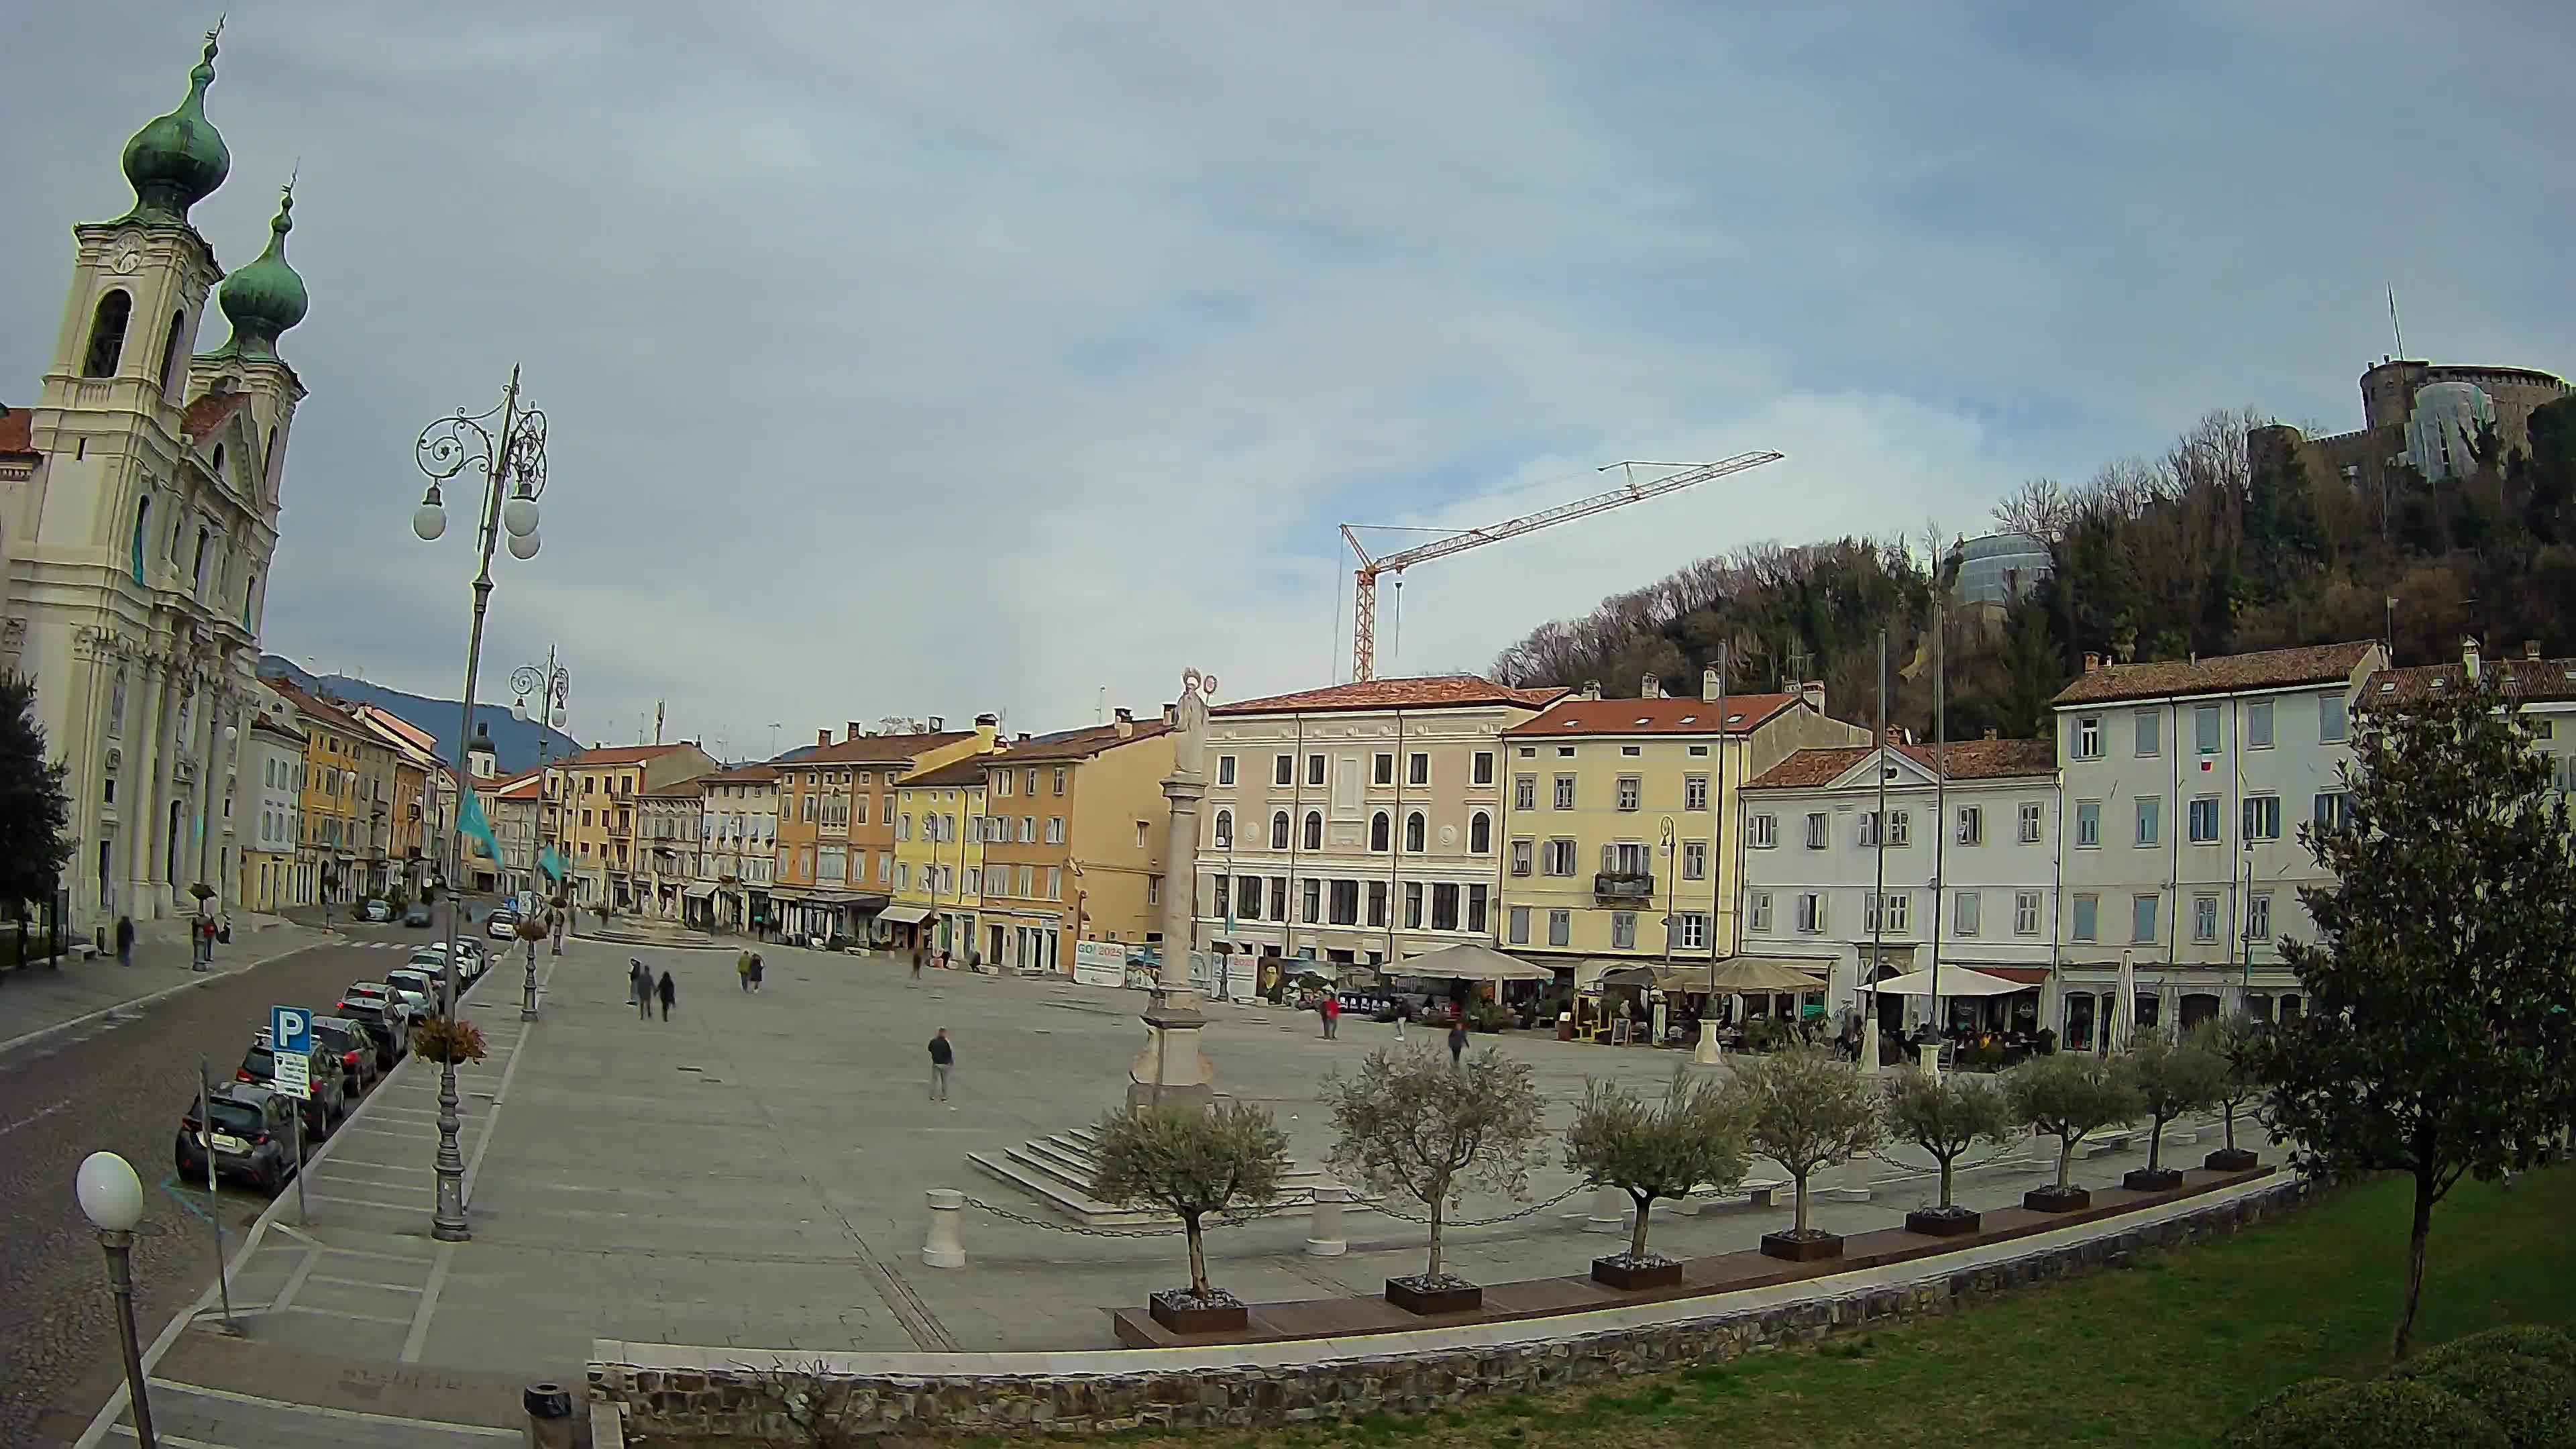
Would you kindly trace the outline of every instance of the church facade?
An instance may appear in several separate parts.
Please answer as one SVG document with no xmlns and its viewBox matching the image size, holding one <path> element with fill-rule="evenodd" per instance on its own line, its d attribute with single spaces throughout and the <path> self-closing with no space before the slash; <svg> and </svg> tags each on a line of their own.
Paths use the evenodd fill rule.
<svg viewBox="0 0 2576 1449">
<path fill-rule="evenodd" d="M 106 932 L 121 915 L 140 921 L 198 912 L 196 885 L 212 891 L 211 910 L 240 898 L 241 853 L 257 832 L 257 782 L 241 772 L 263 695 L 255 677 L 265 586 L 274 549 L 287 442 L 304 387 L 276 344 L 306 314 L 305 286 L 285 259 L 293 196 L 287 187 L 262 255 L 229 276 L 188 215 L 230 172 L 230 155 L 205 110 L 218 47 L 211 34 L 179 108 L 150 122 L 127 143 L 121 161 L 136 202 L 117 220 L 76 225 L 71 281 L 56 344 L 32 406 L 0 411 L 0 558 L 6 581 L 0 664 L 34 679 L 48 746 L 65 767 L 76 853 L 61 882 L 73 930 Z M 221 310 L 230 335 L 205 351 L 212 310 Z"/>
</svg>

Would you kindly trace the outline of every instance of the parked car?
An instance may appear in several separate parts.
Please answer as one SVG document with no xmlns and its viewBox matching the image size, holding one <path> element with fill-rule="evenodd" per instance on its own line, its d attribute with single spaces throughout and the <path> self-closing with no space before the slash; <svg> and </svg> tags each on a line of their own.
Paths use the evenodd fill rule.
<svg viewBox="0 0 2576 1449">
<path fill-rule="evenodd" d="M 516 913 L 505 908 L 496 908 L 488 918 L 486 934 L 493 940 L 515 940 L 518 918 Z"/>
<path fill-rule="evenodd" d="M 478 980 L 489 968 L 490 960 L 482 944 L 478 941 L 468 938 L 461 938 L 458 943 L 460 969 L 468 982 Z"/>
<path fill-rule="evenodd" d="M 418 1014 L 437 1014 L 442 997 L 444 968 L 442 964 L 428 969 L 409 967 L 397 968 L 386 973 L 386 984 L 407 998 L 416 995 L 424 1004 Z M 460 976 L 459 987 L 460 993 L 464 984 Z"/>
<path fill-rule="evenodd" d="M 432 1009 L 434 994 L 396 986 L 386 982 L 357 982 L 344 989 L 344 997 L 361 998 L 371 993 L 380 996 L 401 1006 L 409 1016 L 418 1017 Z"/>
<path fill-rule="evenodd" d="M 333 1011 L 336 1018 L 357 1023 L 376 1044 L 379 1074 L 389 1074 L 409 1050 L 409 1016 L 399 1003 L 380 995 L 345 995 L 335 1003 Z"/>
<path fill-rule="evenodd" d="M 191 1097 L 181 1119 L 174 1148 L 174 1165 L 182 1182 L 206 1183 L 210 1152 L 216 1176 L 247 1181 L 271 1197 L 279 1193 L 295 1173 L 299 1155 L 293 1134 L 298 1130 L 298 1114 L 292 1100 L 266 1088 L 237 1084 L 215 1088 L 206 1101 L 207 1123 L 200 1125 L 198 1099 Z"/>
<path fill-rule="evenodd" d="M 442 943 L 417 948 L 410 955 L 406 967 L 427 977 L 433 984 L 428 996 L 434 1001 L 438 995 L 437 982 L 444 976 L 447 966 L 447 951 Z M 486 963 L 479 948 L 458 951 L 458 989 L 461 995 L 481 975 Z M 472 948 L 472 942 L 460 942 L 461 946 Z"/>
<path fill-rule="evenodd" d="M 382 1077 L 379 1043 L 360 1021 L 345 1018 L 316 1016 L 311 1024 L 317 1042 L 338 1058 L 342 1065 L 345 1097 L 353 1100 L 364 1094 Z"/>
<path fill-rule="evenodd" d="M 313 1141 L 326 1140 L 346 1114 L 345 1072 L 338 1060 L 317 1040 L 308 1057 L 308 1077 L 312 1091 L 306 1099 L 307 1139 Z M 237 1083 L 275 1089 L 275 1059 L 270 1034 L 262 1030 L 236 1070 Z"/>
<path fill-rule="evenodd" d="M 362 904 L 362 915 L 366 921 L 374 923 L 387 923 L 393 920 L 394 914 L 390 901 L 379 898 L 370 898 Z"/>
<path fill-rule="evenodd" d="M 432 924 L 432 911 L 426 903 L 414 902 L 405 908 L 402 920 L 403 925 L 409 928 L 426 928 Z"/>
</svg>

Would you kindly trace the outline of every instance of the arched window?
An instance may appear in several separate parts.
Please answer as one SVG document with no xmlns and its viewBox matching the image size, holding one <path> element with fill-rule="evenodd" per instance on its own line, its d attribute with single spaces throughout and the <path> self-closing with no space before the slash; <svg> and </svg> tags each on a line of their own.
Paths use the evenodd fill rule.
<svg viewBox="0 0 2576 1449">
<path fill-rule="evenodd" d="M 1217 848 L 1231 848 L 1233 831 L 1232 817 L 1230 810 L 1221 810 L 1216 813 L 1214 824 L 1214 840 Z"/>
<path fill-rule="evenodd" d="M 212 471 L 220 481 L 223 475 L 226 455 L 224 445 L 219 442 L 215 447 L 212 456 Z"/>
<path fill-rule="evenodd" d="M 144 582 L 144 556 L 150 501 L 150 496 L 145 496 L 138 500 L 132 536 L 130 565 L 133 579 L 138 585 Z"/>
<path fill-rule="evenodd" d="M 208 555 L 211 536 L 208 529 L 201 527 L 197 538 L 192 570 L 193 586 L 201 596 L 205 586 Z"/>
<path fill-rule="evenodd" d="M 1480 810 L 1471 816 L 1469 835 L 1470 853 L 1479 855 L 1491 852 L 1491 816 Z"/>
<path fill-rule="evenodd" d="M 1322 817 L 1320 812 L 1309 811 L 1305 818 L 1303 833 L 1303 845 L 1306 850 L 1320 850 L 1322 846 Z"/>
<path fill-rule="evenodd" d="M 1425 816 L 1419 811 L 1408 813 L 1405 825 L 1405 850 L 1418 853 L 1425 849 L 1426 824 Z"/>
<path fill-rule="evenodd" d="M 181 347 L 187 319 L 184 311 L 173 314 L 165 341 L 164 350 L 161 360 L 159 377 L 165 394 L 176 390 L 179 383 L 177 375 Z"/>
<path fill-rule="evenodd" d="M 1370 849 L 1374 852 L 1386 852 L 1390 847 L 1390 818 L 1386 812 L 1376 812 L 1372 819 L 1370 834 Z"/>
<path fill-rule="evenodd" d="M 1271 823 L 1271 848 L 1275 850 L 1287 850 L 1290 846 L 1290 818 L 1286 811 L 1279 811 L 1274 813 Z"/>
<path fill-rule="evenodd" d="M 100 300 L 95 313 L 82 375 L 91 378 L 104 378 L 113 376 L 120 362 L 131 311 L 131 297 L 125 290 L 110 290 Z"/>
</svg>

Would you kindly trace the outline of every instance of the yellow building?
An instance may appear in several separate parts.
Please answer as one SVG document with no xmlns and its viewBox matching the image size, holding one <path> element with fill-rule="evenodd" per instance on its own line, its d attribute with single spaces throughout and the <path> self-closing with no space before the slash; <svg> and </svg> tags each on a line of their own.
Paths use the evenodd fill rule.
<svg viewBox="0 0 2576 1449">
<path fill-rule="evenodd" d="M 292 712 L 292 720 L 305 736 L 299 804 L 301 824 L 297 858 L 314 883 L 314 900 L 346 904 L 362 898 L 373 886 L 367 870 L 376 807 L 370 800 L 370 782 L 382 781 L 389 788 L 392 769 L 392 749 L 342 708 L 283 680 L 270 680 L 269 686 Z M 381 861 L 380 845 L 372 853 Z"/>
<path fill-rule="evenodd" d="M 915 947 L 963 956 L 975 947 L 984 856 L 985 756 L 974 755 L 904 776 L 896 783 L 891 903 L 877 918 L 893 928 L 888 943 L 899 951 Z"/>
<path fill-rule="evenodd" d="M 1505 949 L 1575 963 L 1581 985 L 1618 962 L 1707 962 L 1737 951 L 1744 850 L 1737 790 L 1797 749 L 1865 743 L 1868 731 L 1824 715 L 1821 685 L 1796 693 L 1724 695 L 1712 670 L 1697 698 L 1664 697 L 1653 675 L 1644 682 L 1648 697 L 1616 699 L 1571 694 L 1502 733 L 1507 781 L 1500 832 L 1505 843 L 1499 941 Z"/>
<path fill-rule="evenodd" d="M 311 873 L 299 867 L 300 807 L 304 769 L 305 735 L 281 719 L 284 710 L 262 709 L 244 733 L 241 769 L 251 788 L 240 795 L 248 817 L 234 822 L 242 853 L 237 885 L 239 906 L 249 913 L 272 913 L 313 903 Z"/>
<path fill-rule="evenodd" d="M 1121 708 L 1112 723 L 1019 741 L 981 763 L 987 775 L 981 956 L 988 961 L 1022 970 L 1071 975 L 1077 941 L 1159 942 L 1169 813 L 1158 783 L 1172 772 L 1173 756 L 1167 720 L 1138 721 Z"/>
<path fill-rule="evenodd" d="M 642 871 L 636 855 L 635 836 L 638 796 L 715 769 L 715 762 L 692 742 L 626 747 L 596 747 L 545 766 L 543 844 L 552 848 L 564 864 L 574 903 L 585 908 L 606 904 L 616 910 L 635 910 Z"/>
</svg>

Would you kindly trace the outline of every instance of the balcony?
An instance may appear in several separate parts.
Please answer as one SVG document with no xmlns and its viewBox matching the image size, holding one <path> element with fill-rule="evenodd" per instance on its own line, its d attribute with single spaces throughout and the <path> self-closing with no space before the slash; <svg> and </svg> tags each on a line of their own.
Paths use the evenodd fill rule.
<svg viewBox="0 0 2576 1449">
<path fill-rule="evenodd" d="M 616 839 L 626 839 L 632 836 L 632 827 L 627 825 L 611 824 L 606 827 L 606 831 L 609 836 Z"/>
<path fill-rule="evenodd" d="M 1594 891 L 1597 899 L 1615 901 L 1650 901 L 1656 888 L 1652 873 L 1614 871 L 1596 873 L 1594 877 Z"/>
</svg>

